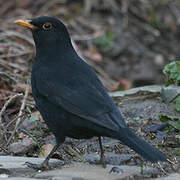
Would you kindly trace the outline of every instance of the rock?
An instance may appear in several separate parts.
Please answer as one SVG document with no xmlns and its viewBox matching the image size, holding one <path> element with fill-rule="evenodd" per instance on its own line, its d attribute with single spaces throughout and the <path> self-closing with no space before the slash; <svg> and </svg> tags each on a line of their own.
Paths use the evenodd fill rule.
<svg viewBox="0 0 180 180">
<path fill-rule="evenodd" d="M 34 158 L 28 157 L 8 156 L 0 156 L 0 159 L 1 167 L 7 169 L 12 173 L 16 172 L 15 171 L 15 169 L 21 169 L 22 171 L 26 170 L 28 172 L 29 169 L 31 173 L 32 172 L 30 168 L 27 168 L 26 164 L 25 166 L 25 162 L 40 163 L 45 159 L 43 158 Z M 50 164 L 58 164 L 56 163 L 62 164 L 62 161 L 55 159 L 50 159 Z"/>
<path fill-rule="evenodd" d="M 132 155 L 124 154 L 118 154 L 110 153 L 106 153 L 105 156 L 106 160 L 108 164 L 116 165 L 120 165 L 125 162 L 130 160 L 132 157 Z"/>
<path fill-rule="evenodd" d="M 34 163 L 39 163 L 44 160 L 41 158 L 14 157 L 10 156 L 0 156 L 0 161 L 3 169 L 7 169 L 2 171 L 8 174 L 2 174 L 2 178 L 0 175 L 0 179 L 5 180 L 39 180 L 37 179 L 46 180 L 50 179 L 55 180 L 109 180 L 140 179 L 156 177 L 159 172 L 158 170 L 150 167 L 143 167 L 143 175 L 141 175 L 141 168 L 138 166 L 131 166 L 123 165 L 121 166 L 107 165 L 107 168 L 102 168 L 102 166 L 94 165 L 90 165 L 86 163 L 81 163 L 73 162 L 69 165 L 64 165 L 61 169 L 57 169 L 46 171 L 40 172 L 42 171 L 36 171 L 23 165 L 27 161 Z M 158 180 L 179 180 L 180 174 L 175 173 L 165 177 L 158 178 Z M 61 161 L 53 159 L 50 159 L 50 164 L 54 164 L 58 163 L 61 164 Z"/>
<path fill-rule="evenodd" d="M 4 174 L 10 174 L 10 171 L 9 170 L 4 168 L 0 168 L 0 175 Z M 1 177 L 2 176 L 0 176 L 0 177 Z"/>
<path fill-rule="evenodd" d="M 53 177 L 52 180 L 82 180 L 84 179 L 78 178 L 76 179 L 77 178 L 74 179 L 74 178 L 63 176 L 61 177 Z"/>
<path fill-rule="evenodd" d="M 178 86 L 171 85 L 171 86 L 166 87 L 162 87 L 162 93 L 161 91 L 162 96 L 162 100 L 163 99 L 165 103 L 169 103 L 175 99 L 179 94 L 180 96 L 180 87 Z"/>
<path fill-rule="evenodd" d="M 16 177 L 2 178 L 0 176 L 0 180 L 2 179 L 3 180 L 39 180 L 39 179 L 31 178 L 20 177 Z M 42 180 L 48 180 L 46 179 L 41 179 Z"/>
<path fill-rule="evenodd" d="M 35 121 L 30 121 L 29 118 L 26 118 L 20 125 L 19 129 L 21 130 L 22 129 L 28 130 L 29 131 L 34 129 L 37 124 Z"/>
<path fill-rule="evenodd" d="M 157 176 L 163 174 L 158 170 L 160 169 L 155 168 L 157 169 L 153 168 L 143 168 L 143 170 L 142 174 L 140 174 L 141 177 L 148 178 L 154 178 L 159 177 Z"/>
<path fill-rule="evenodd" d="M 41 146 L 42 151 L 40 153 L 38 157 L 42 158 L 46 158 L 49 154 L 50 153 L 54 146 L 53 144 L 44 144 L 46 145 Z M 60 156 L 60 155 L 59 151 L 57 151 L 53 153 L 52 158 L 54 157 L 58 159 Z"/>
<path fill-rule="evenodd" d="M 158 140 L 158 141 L 162 142 L 166 137 L 167 139 L 167 134 L 164 132 L 158 131 L 156 137 Z"/>
<path fill-rule="evenodd" d="M 164 177 L 156 178 L 156 180 L 180 180 L 180 174 L 178 173 L 172 173 L 174 174 L 170 174 L 169 176 Z M 153 180 L 155 179 L 151 179 L 149 180 Z"/>
<path fill-rule="evenodd" d="M 163 123 L 161 122 L 156 124 L 150 125 L 149 125 L 143 130 L 147 133 L 148 132 L 154 132 L 155 133 L 159 131 L 164 130 L 167 126 L 168 128 L 168 123 Z"/>
<path fill-rule="evenodd" d="M 30 138 L 25 138 L 21 140 L 20 140 L 17 142 L 10 144 L 10 149 L 9 149 L 11 153 L 18 154 L 16 155 L 24 154 L 29 151 L 33 149 L 32 148 L 37 144 Z"/>
<path fill-rule="evenodd" d="M 123 170 L 118 167 L 113 167 L 110 171 L 109 173 L 112 174 L 119 174 L 119 175 L 123 173 Z"/>
<path fill-rule="evenodd" d="M 51 178 L 54 180 L 60 180 L 64 178 L 64 177 L 68 180 L 113 180 L 119 180 L 132 177 L 136 175 L 139 175 L 141 171 L 141 168 L 137 166 L 118 166 L 114 167 L 113 165 L 107 165 L 107 167 L 105 168 L 100 167 L 102 166 L 94 165 L 90 165 L 83 163 L 74 163 L 69 166 L 65 166 L 60 170 L 55 170 L 43 172 L 41 172 L 35 175 L 36 178 L 42 178 L 49 177 L 51 180 Z M 116 173 L 110 173 L 112 170 L 112 168 L 117 169 L 118 169 L 122 172 L 118 174 Z M 148 168 L 146 169 L 150 169 L 152 168 Z"/>
<path fill-rule="evenodd" d="M 164 63 L 165 60 L 163 56 L 164 55 L 158 54 L 157 54 L 154 59 L 155 64 L 158 66 L 162 67 L 163 66 L 165 62 Z"/>
<path fill-rule="evenodd" d="M 86 161 L 90 163 L 93 163 L 94 164 L 99 162 L 100 160 L 100 155 L 98 154 L 84 154 L 83 157 L 85 160 Z"/>
<path fill-rule="evenodd" d="M 118 91 L 110 93 L 110 96 L 114 98 L 119 97 L 123 97 L 127 95 L 127 96 L 129 95 L 133 95 L 141 92 L 141 93 L 145 94 L 143 93 L 147 93 L 150 94 L 148 93 L 155 94 L 160 94 L 161 90 L 161 86 L 155 85 L 150 85 L 152 86 L 147 86 L 135 88 L 129 90 L 123 91 Z"/>
<path fill-rule="evenodd" d="M 131 159 L 132 155 L 122 154 L 106 153 L 105 154 L 105 159 L 107 164 L 118 165 L 122 164 L 122 163 L 127 161 Z M 85 154 L 83 157 L 87 162 L 96 164 L 97 163 L 98 163 L 100 159 L 100 155 L 98 154 Z"/>
</svg>

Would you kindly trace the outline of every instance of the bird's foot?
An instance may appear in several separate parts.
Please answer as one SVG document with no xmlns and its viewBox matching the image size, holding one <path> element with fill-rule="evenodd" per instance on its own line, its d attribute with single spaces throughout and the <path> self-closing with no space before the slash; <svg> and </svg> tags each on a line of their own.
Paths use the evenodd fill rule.
<svg viewBox="0 0 180 180">
<path fill-rule="evenodd" d="M 92 164 L 98 165 L 102 165 L 103 168 L 106 168 L 106 161 L 101 159 L 99 161 L 93 162 L 89 162 Z"/>
<path fill-rule="evenodd" d="M 104 157 L 102 158 L 101 156 L 99 159 L 99 157 L 95 155 L 96 156 L 91 156 L 91 157 L 86 159 L 86 161 L 90 163 L 90 164 L 99 165 L 101 165 L 103 168 L 107 168 L 106 167 L 107 162 Z"/>
<path fill-rule="evenodd" d="M 100 159 L 99 164 L 101 164 L 103 168 L 106 168 L 106 161 L 104 157 Z"/>
<path fill-rule="evenodd" d="M 30 168 L 37 170 L 46 170 L 50 169 L 49 164 L 48 166 L 48 162 L 43 162 L 39 164 L 32 163 L 28 162 L 25 162 L 25 166 L 26 165 Z"/>
</svg>

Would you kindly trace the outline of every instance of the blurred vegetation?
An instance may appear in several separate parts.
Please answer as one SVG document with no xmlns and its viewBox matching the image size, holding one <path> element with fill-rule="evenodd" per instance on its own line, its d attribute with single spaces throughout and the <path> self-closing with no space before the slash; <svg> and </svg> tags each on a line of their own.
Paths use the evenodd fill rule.
<svg viewBox="0 0 180 180">
<path fill-rule="evenodd" d="M 163 72 L 166 76 L 168 80 L 167 83 L 167 85 L 173 84 L 178 85 L 180 85 L 180 61 L 174 61 L 168 64 L 164 67 Z"/>
<path fill-rule="evenodd" d="M 109 30 L 105 31 L 105 33 L 101 36 L 100 36 L 94 40 L 94 43 L 105 51 L 111 48 L 113 44 L 114 40 L 114 32 L 113 32 Z"/>
<path fill-rule="evenodd" d="M 167 78 L 167 82 L 166 84 L 167 86 L 172 84 L 176 85 L 180 85 L 180 62 L 178 61 L 174 61 L 168 64 L 164 67 L 163 72 Z M 175 99 L 174 101 L 176 110 L 179 111 L 180 111 L 180 93 Z"/>
<path fill-rule="evenodd" d="M 178 61 L 174 61 L 168 64 L 164 67 L 163 72 L 168 80 L 166 84 L 167 86 L 172 85 L 180 85 L 180 62 Z M 176 137 L 177 140 L 180 145 L 180 116 L 169 116 L 161 115 L 159 116 L 161 121 L 164 122 L 168 123 L 170 127 L 168 130 L 169 132 L 173 129 L 177 132 Z M 178 94 L 173 101 L 175 105 L 175 109 L 178 111 L 180 111 L 180 94 Z M 180 155 L 180 149 L 178 146 L 174 151 L 175 154 Z"/>
</svg>

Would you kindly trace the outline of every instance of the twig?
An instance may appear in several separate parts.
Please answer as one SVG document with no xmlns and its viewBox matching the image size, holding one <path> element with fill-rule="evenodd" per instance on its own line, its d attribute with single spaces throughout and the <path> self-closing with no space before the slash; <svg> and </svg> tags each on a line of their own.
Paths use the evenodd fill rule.
<svg viewBox="0 0 180 180">
<path fill-rule="evenodd" d="M 167 159 L 167 161 L 171 164 L 175 165 L 175 162 L 170 160 L 171 159 Z"/>
<path fill-rule="evenodd" d="M 75 150 L 69 145 L 67 146 L 69 150 L 73 155 L 74 153 L 74 157 L 75 156 L 82 162 L 84 162 L 84 158 Z"/>
<path fill-rule="evenodd" d="M 165 175 L 167 175 L 167 173 L 162 167 L 159 161 L 158 164 L 160 168 Z"/>
<path fill-rule="evenodd" d="M 9 153 L 9 151 L 5 149 L 5 148 L 0 146 L 0 149 L 7 153 Z"/>
<path fill-rule="evenodd" d="M 2 116 L 8 106 L 12 101 L 18 97 L 22 96 L 24 94 L 21 93 L 19 94 L 15 94 L 14 96 L 10 97 L 8 101 L 7 100 L 0 112 L 0 125 L 2 125 Z"/>
<path fill-rule="evenodd" d="M 21 117 L 23 113 L 23 111 L 25 107 L 26 102 L 29 92 L 29 88 L 30 90 L 29 82 L 26 87 L 26 89 L 22 104 L 19 112 L 18 117 L 14 130 L 11 135 L 9 139 L 8 140 L 7 145 L 9 145 L 18 128 L 21 122 L 22 118 Z"/>
<path fill-rule="evenodd" d="M 6 68 L 7 68 L 7 66 L 13 68 L 15 68 L 23 72 L 25 72 L 27 69 L 24 67 L 18 65 L 18 64 L 10 62 L 8 62 L 4 60 L 0 59 L 0 64 Z M 8 69 L 9 69 L 10 68 L 8 68 Z"/>
<path fill-rule="evenodd" d="M 169 8 L 171 13 L 174 17 L 176 21 L 177 25 L 179 25 L 180 23 L 180 18 L 179 11 L 176 5 L 176 3 L 167 3 L 167 5 Z M 176 28 L 177 28 L 177 27 L 176 26 Z"/>
<path fill-rule="evenodd" d="M 43 12 L 48 12 L 48 11 L 54 4 L 59 3 L 65 3 L 65 1 L 63 0 L 55 0 L 53 1 L 46 1 L 48 2 L 43 4 L 45 5 L 43 6 L 38 10 L 38 14 L 45 13 Z"/>
<path fill-rule="evenodd" d="M 44 152 L 40 145 L 40 144 L 36 138 L 30 133 L 26 130 L 24 129 L 22 129 L 22 132 L 27 135 L 31 138 L 32 138 L 34 142 L 35 142 L 43 156 L 44 158 Z"/>
<path fill-rule="evenodd" d="M 34 52 L 32 51 L 26 51 L 16 54 L 11 54 L 1 55 L 0 58 L 9 58 L 22 56 L 26 55 L 31 54 Z"/>
<path fill-rule="evenodd" d="M 26 114 L 22 114 L 21 116 L 18 116 L 10 121 L 6 126 L 6 129 L 14 122 L 19 118 L 24 118 Z"/>
<path fill-rule="evenodd" d="M 13 8 L 14 2 L 12 1 L 8 1 L 5 3 L 3 3 L 4 6 L 1 6 L 0 16 L 1 15 L 5 15 L 3 14 L 7 13 L 7 11 Z M 5 4 L 6 5 L 4 5 L 4 4 Z"/>
<path fill-rule="evenodd" d="M 128 25 L 128 20 L 129 22 L 128 18 L 128 14 L 129 0 L 124 0 L 126 1 L 122 1 L 122 6 L 121 10 L 124 17 L 123 19 L 123 23 L 122 26 L 124 30 L 127 29 Z"/>
<path fill-rule="evenodd" d="M 93 3 L 93 1 L 85 0 L 84 3 L 84 13 L 87 15 L 89 15 L 91 10 L 93 6 L 94 1 Z"/>
<path fill-rule="evenodd" d="M 32 39 L 27 36 L 22 34 L 15 31 L 7 31 L 1 34 L 5 36 L 10 36 L 10 37 L 14 36 L 19 38 L 22 39 L 28 43 L 32 46 L 34 46 L 34 41 Z"/>
<path fill-rule="evenodd" d="M 10 97 L 8 101 L 7 100 L 0 112 L 0 126 L 3 131 L 3 135 L 6 141 L 7 141 L 6 135 L 5 134 L 6 130 L 2 122 L 2 116 L 5 111 L 9 105 L 10 103 L 11 105 L 12 101 L 18 97 L 22 96 L 24 94 L 20 93 L 22 94 L 15 94 L 14 96 Z"/>
<path fill-rule="evenodd" d="M 17 81 L 8 74 L 4 72 L 1 72 L 0 70 L 0 75 L 7 77 L 8 79 L 12 81 L 17 83 Z"/>
<path fill-rule="evenodd" d="M 81 17 L 79 17 L 75 20 L 78 21 L 75 23 L 79 25 L 79 23 L 83 25 L 84 26 L 85 26 L 93 31 L 96 31 L 101 29 L 101 26 L 94 23 L 91 23 L 85 19 Z M 71 20 L 70 22 L 72 22 Z"/>
<path fill-rule="evenodd" d="M 82 41 L 86 40 L 90 40 L 100 37 L 98 36 L 102 36 L 104 33 L 104 31 L 97 31 L 91 34 L 81 35 L 72 35 L 72 39 L 75 40 Z"/>
</svg>

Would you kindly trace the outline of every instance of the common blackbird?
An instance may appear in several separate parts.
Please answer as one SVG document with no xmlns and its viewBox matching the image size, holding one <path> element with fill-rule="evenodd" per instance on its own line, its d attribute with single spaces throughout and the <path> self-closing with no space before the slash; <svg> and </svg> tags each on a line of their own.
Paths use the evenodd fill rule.
<svg viewBox="0 0 180 180">
<path fill-rule="evenodd" d="M 29 28 L 32 32 L 36 48 L 36 54 L 35 61 L 32 68 L 31 80 L 32 88 L 32 93 L 37 106 L 45 122 L 56 138 L 56 144 L 46 159 L 40 164 L 34 164 L 27 162 L 25 163 L 30 167 L 40 169 L 47 168 L 49 159 L 59 146 L 64 142 L 66 137 L 69 137 L 79 139 L 88 139 L 96 136 L 99 140 L 101 152 L 101 163 L 105 166 L 104 152 L 103 152 L 101 140 L 101 136 L 111 137 L 119 140 L 131 148 L 145 159 L 154 163 L 160 161 L 167 161 L 166 156 L 160 151 L 136 135 L 128 128 L 123 119 L 120 112 L 92 68 L 78 56 L 71 43 L 71 39 L 65 26 L 60 20 L 50 17 L 42 16 L 28 21 L 18 20 L 14 22 L 17 24 Z"/>
</svg>

